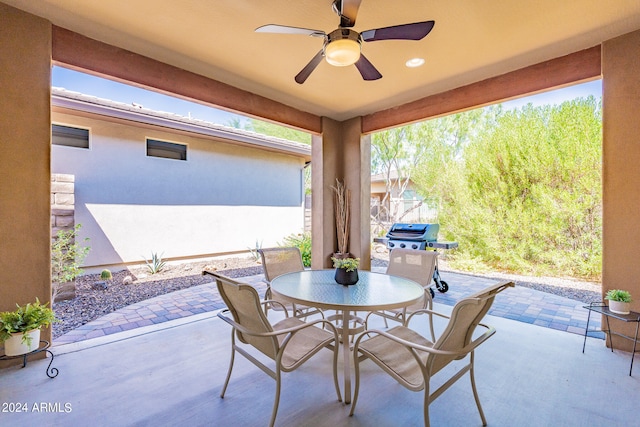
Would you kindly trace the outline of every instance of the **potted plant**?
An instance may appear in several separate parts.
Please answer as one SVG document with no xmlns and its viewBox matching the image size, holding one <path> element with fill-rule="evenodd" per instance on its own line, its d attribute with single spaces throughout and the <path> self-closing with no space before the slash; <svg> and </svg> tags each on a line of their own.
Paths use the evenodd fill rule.
<svg viewBox="0 0 640 427">
<path fill-rule="evenodd" d="M 358 268 L 360 259 L 358 258 L 346 257 L 348 258 L 340 258 L 332 257 L 333 265 L 336 269 L 335 278 L 336 282 L 343 285 L 352 285 L 357 283 L 359 279 L 358 274 L 357 268 Z"/>
<path fill-rule="evenodd" d="M 348 247 L 350 226 L 350 191 L 345 187 L 343 183 L 336 179 L 336 186 L 331 187 L 334 193 L 334 206 L 338 252 L 334 254 L 334 258 L 344 258 L 349 257 Z"/>
<path fill-rule="evenodd" d="M 609 300 L 609 310 L 614 313 L 621 314 L 629 314 L 630 312 L 631 295 L 628 291 L 616 289 L 611 289 L 606 293 L 605 299 Z"/>
<path fill-rule="evenodd" d="M 36 302 L 27 304 L 23 306 L 16 304 L 17 309 L 13 311 L 3 312 L 0 313 L 0 341 L 4 342 L 5 352 L 6 356 L 15 356 L 25 354 L 35 350 L 39 347 L 40 339 L 40 328 L 44 326 L 48 326 L 57 320 L 52 309 L 47 306 L 48 304 L 42 304 L 36 297 Z"/>
</svg>

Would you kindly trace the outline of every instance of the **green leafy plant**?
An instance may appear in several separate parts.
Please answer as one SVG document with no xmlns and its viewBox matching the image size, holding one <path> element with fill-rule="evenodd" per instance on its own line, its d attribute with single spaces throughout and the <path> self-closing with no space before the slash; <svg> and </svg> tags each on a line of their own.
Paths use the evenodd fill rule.
<svg viewBox="0 0 640 427">
<path fill-rule="evenodd" d="M 51 323 L 59 321 L 56 317 L 52 309 L 48 307 L 48 303 L 42 305 L 36 297 L 36 303 L 29 303 L 24 306 L 17 305 L 17 309 L 13 311 L 0 312 L 0 341 L 5 341 L 10 338 L 13 333 L 22 333 L 22 342 L 31 346 L 31 336 L 27 334 L 31 330 L 50 325 Z"/>
<path fill-rule="evenodd" d="M 616 289 L 613 289 L 608 291 L 605 297 L 608 300 L 628 303 L 632 302 L 631 295 L 628 291 Z"/>
<path fill-rule="evenodd" d="M 292 247 L 296 247 L 300 250 L 304 267 L 311 267 L 311 233 L 305 232 L 306 233 L 292 234 L 284 238 L 282 244 L 278 244 L 281 246 Z"/>
<path fill-rule="evenodd" d="M 102 270 L 102 271 L 100 276 L 102 280 L 111 280 L 112 278 L 112 273 L 107 269 Z"/>
<path fill-rule="evenodd" d="M 358 268 L 360 259 L 358 258 L 338 258 L 332 257 L 333 264 L 334 268 L 340 268 L 344 269 L 348 272 L 354 271 Z"/>
<path fill-rule="evenodd" d="M 166 263 L 162 258 L 162 253 L 160 256 L 156 253 L 152 253 L 151 259 L 150 261 L 145 259 L 146 264 L 151 274 L 155 274 L 160 272 L 165 267 Z"/>
<path fill-rule="evenodd" d="M 73 229 L 58 231 L 52 242 L 51 249 L 51 278 L 53 285 L 53 299 L 55 300 L 59 287 L 62 283 L 71 282 L 84 271 L 80 267 L 91 248 L 83 247 L 76 241 L 78 233 L 81 228 L 81 224 L 77 224 Z M 84 238 L 86 242 L 90 238 Z"/>
</svg>

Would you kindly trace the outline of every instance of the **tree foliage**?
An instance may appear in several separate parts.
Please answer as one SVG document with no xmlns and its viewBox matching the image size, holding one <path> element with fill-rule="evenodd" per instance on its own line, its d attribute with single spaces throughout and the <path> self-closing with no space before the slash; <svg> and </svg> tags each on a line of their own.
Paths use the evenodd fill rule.
<svg viewBox="0 0 640 427">
<path fill-rule="evenodd" d="M 371 146 L 372 154 L 372 171 L 383 175 L 385 179 L 385 194 L 380 203 L 381 210 L 389 206 L 391 211 L 386 213 L 383 217 L 387 217 L 393 222 L 397 222 L 399 218 L 396 206 L 390 203 L 391 194 L 401 198 L 411 180 L 411 172 L 422 159 L 424 146 L 416 136 L 416 125 L 391 129 L 373 135 Z"/>
<path fill-rule="evenodd" d="M 436 197 L 439 202 L 439 218 L 442 238 L 459 241 L 459 250 L 449 252 L 455 263 L 470 268 L 498 269 L 524 273 L 599 279 L 601 273 L 602 207 L 601 175 L 602 137 L 601 103 L 592 97 L 565 102 L 556 106 L 535 107 L 530 104 L 520 109 L 504 111 L 498 106 L 454 115 L 420 124 L 414 132 L 416 145 L 422 146 L 423 155 L 413 171 L 412 178 L 424 196 Z"/>
<path fill-rule="evenodd" d="M 245 124 L 244 129 L 264 135 L 271 136 L 291 141 L 299 142 L 305 144 L 311 145 L 311 134 L 280 125 L 255 119 L 249 119 L 249 121 Z"/>
</svg>

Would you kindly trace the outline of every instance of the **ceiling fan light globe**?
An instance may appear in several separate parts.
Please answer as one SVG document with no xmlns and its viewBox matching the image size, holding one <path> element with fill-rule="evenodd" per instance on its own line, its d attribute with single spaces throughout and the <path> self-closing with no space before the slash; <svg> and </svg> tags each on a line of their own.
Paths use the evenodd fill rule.
<svg viewBox="0 0 640 427">
<path fill-rule="evenodd" d="M 335 66 L 348 66 L 357 62 L 360 57 L 361 49 L 360 43 L 358 41 L 350 39 L 341 39 L 332 41 L 325 46 L 325 58 L 328 63 Z"/>
</svg>

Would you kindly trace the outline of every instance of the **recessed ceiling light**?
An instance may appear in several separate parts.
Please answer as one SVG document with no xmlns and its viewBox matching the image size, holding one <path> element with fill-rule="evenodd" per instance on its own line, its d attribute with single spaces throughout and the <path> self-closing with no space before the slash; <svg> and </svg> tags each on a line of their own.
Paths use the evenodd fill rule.
<svg viewBox="0 0 640 427">
<path fill-rule="evenodd" d="M 425 63 L 425 60 L 422 58 L 413 58 L 407 61 L 406 62 L 406 66 L 410 68 L 413 68 L 421 66 Z"/>
</svg>

